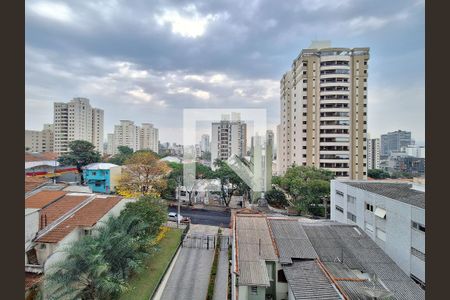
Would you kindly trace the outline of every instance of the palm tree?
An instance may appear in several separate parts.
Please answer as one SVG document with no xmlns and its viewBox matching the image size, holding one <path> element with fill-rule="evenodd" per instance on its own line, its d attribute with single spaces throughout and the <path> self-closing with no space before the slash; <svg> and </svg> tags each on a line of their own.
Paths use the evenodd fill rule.
<svg viewBox="0 0 450 300">
<path fill-rule="evenodd" d="M 63 251 L 66 253 L 65 259 L 53 264 L 45 274 L 44 283 L 44 291 L 48 299 L 83 299 L 87 300 L 110 299 L 126 290 L 126 283 L 122 280 L 114 276 L 110 271 L 110 266 L 104 258 L 101 247 L 96 239 L 90 236 L 86 236 L 73 244 Z"/>
</svg>

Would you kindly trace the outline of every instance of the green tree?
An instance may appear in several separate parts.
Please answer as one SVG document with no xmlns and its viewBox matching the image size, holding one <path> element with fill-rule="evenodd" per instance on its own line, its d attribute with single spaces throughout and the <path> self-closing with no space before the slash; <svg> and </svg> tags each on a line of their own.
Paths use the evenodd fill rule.
<svg viewBox="0 0 450 300">
<path fill-rule="evenodd" d="M 383 179 L 390 178 L 390 174 L 387 172 L 381 169 L 369 169 L 368 172 L 368 177 L 375 179 Z"/>
<path fill-rule="evenodd" d="M 81 140 L 76 140 L 71 142 L 70 142 L 68 146 L 70 150 L 68 153 L 62 155 L 58 158 L 58 162 L 63 165 L 72 165 L 76 166 L 79 173 L 81 177 L 81 181 L 83 182 L 82 167 L 92 163 L 100 162 L 101 156 L 99 152 L 95 150 L 95 146 L 91 143 L 87 141 Z"/>
<path fill-rule="evenodd" d="M 133 149 L 127 146 L 119 146 L 117 147 L 118 153 L 116 154 L 107 161 L 110 163 L 112 163 L 118 165 L 123 165 L 126 160 L 130 158 L 133 154 Z"/>
<path fill-rule="evenodd" d="M 158 233 L 160 226 L 166 222 L 168 217 L 167 215 L 168 213 L 167 204 L 163 200 L 153 197 L 149 195 L 146 195 L 139 198 L 139 200 L 135 202 L 131 202 L 127 203 L 125 208 L 120 215 L 127 218 L 136 217 L 144 222 L 146 229 L 147 234 L 151 237 L 153 237 Z"/>
<path fill-rule="evenodd" d="M 90 236 L 86 236 L 71 245 L 65 250 L 66 258 L 53 265 L 46 271 L 44 279 L 44 287 L 43 291 L 48 299 L 87 299 L 91 300 L 104 299 L 110 299 L 126 290 L 126 283 L 113 275 L 110 271 L 110 266 L 105 259 L 100 244 L 95 237 Z"/>
<path fill-rule="evenodd" d="M 313 167 L 305 166 L 291 166 L 286 172 L 284 176 L 274 177 L 274 182 L 287 192 L 291 196 L 295 206 L 299 210 L 308 212 L 315 215 L 324 215 L 324 204 L 329 200 L 330 186 L 330 180 L 334 178 L 334 174 L 330 171 Z"/>
<path fill-rule="evenodd" d="M 273 189 L 268 191 L 265 193 L 265 197 L 270 205 L 277 207 L 284 207 L 288 205 L 288 202 L 284 193 L 281 191 L 277 189 L 273 188 Z"/>
<path fill-rule="evenodd" d="M 248 193 L 249 189 L 248 185 L 227 165 L 226 162 L 217 159 L 214 163 L 217 169 L 214 172 L 214 177 L 219 179 L 221 188 L 220 194 L 222 199 L 226 206 L 229 206 L 231 199 L 233 195 L 238 192 L 242 194 Z"/>
</svg>

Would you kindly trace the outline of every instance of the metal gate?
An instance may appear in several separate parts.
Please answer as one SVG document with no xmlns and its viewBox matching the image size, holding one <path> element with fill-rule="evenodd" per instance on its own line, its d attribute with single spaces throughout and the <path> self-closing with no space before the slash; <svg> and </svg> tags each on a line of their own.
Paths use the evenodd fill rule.
<svg viewBox="0 0 450 300">
<path fill-rule="evenodd" d="M 184 237 L 182 244 L 182 247 L 189 248 L 196 248 L 203 249 L 212 250 L 214 249 L 216 245 L 217 239 L 216 235 L 200 234 L 189 234 Z"/>
</svg>

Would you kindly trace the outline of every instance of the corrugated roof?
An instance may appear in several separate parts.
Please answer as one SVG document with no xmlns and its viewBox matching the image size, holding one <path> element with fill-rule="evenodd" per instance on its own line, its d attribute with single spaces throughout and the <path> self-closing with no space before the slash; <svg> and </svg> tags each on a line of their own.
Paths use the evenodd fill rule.
<svg viewBox="0 0 450 300">
<path fill-rule="evenodd" d="M 265 261 L 276 261 L 277 258 L 270 234 L 266 218 L 247 215 L 236 216 L 236 225 L 238 253 L 239 279 L 239 285 L 246 285 L 269 286 L 269 280 Z"/>
<path fill-rule="evenodd" d="M 74 215 L 70 217 L 41 237 L 36 241 L 43 243 L 56 243 L 60 241 L 77 227 L 92 227 L 107 213 L 118 203 L 121 201 L 122 197 L 113 196 L 104 198 L 97 197 L 74 213 Z"/>
<path fill-rule="evenodd" d="M 304 261 L 295 261 L 290 265 L 283 265 L 283 270 L 289 285 L 296 300 L 322 299 L 329 300 L 342 299 L 336 289 L 314 260 L 308 260 Z"/>
<path fill-rule="evenodd" d="M 43 208 L 54 201 L 58 199 L 63 197 L 66 193 L 67 192 L 56 190 L 43 190 L 25 199 L 25 208 Z"/>
<path fill-rule="evenodd" d="M 91 170 L 108 170 L 114 167 L 117 167 L 118 165 L 110 163 L 93 163 L 88 165 L 87 165 L 82 169 Z"/>
<path fill-rule="evenodd" d="M 57 154 L 53 152 L 47 152 L 37 153 L 25 152 L 25 162 L 38 161 L 55 160 L 58 158 L 58 154 Z"/>
<path fill-rule="evenodd" d="M 375 182 L 371 182 L 347 181 L 342 182 L 356 188 L 357 188 L 386 197 L 400 201 L 421 208 L 425 209 L 425 192 L 420 191 L 413 189 L 411 184 L 405 183 L 397 183 Z"/>
<path fill-rule="evenodd" d="M 289 262 L 292 258 L 307 259 L 319 258 L 301 225 L 296 220 L 290 221 L 272 219 L 269 220 L 271 228 L 278 250 L 281 262 L 285 263 Z"/>
</svg>

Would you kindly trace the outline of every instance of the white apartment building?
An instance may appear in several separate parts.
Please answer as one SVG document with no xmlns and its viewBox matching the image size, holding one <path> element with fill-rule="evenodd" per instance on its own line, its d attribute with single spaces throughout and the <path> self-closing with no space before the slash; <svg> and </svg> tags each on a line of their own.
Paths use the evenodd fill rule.
<svg viewBox="0 0 450 300">
<path fill-rule="evenodd" d="M 367 85 L 369 48 L 333 48 L 327 43 L 313 43 L 310 48 L 302 50 L 298 57 L 293 61 L 292 68 L 284 74 L 280 82 L 280 124 L 277 128 L 278 145 L 277 150 L 277 174 L 284 174 L 291 165 L 305 165 L 325 168 L 334 172 L 337 178 L 367 179 L 367 151 L 366 147 L 367 115 Z"/>
<path fill-rule="evenodd" d="M 380 140 L 379 138 L 373 139 L 368 138 L 367 141 L 367 169 L 380 169 Z"/>
<path fill-rule="evenodd" d="M 40 131 L 36 130 L 25 130 L 25 150 L 32 152 L 54 152 L 54 147 L 53 143 L 54 139 L 54 135 L 53 124 L 44 124 L 44 128 Z"/>
<path fill-rule="evenodd" d="M 108 155 L 112 155 L 114 153 L 114 149 L 116 149 L 115 144 L 114 145 L 115 140 L 114 133 L 108 133 L 107 136 L 107 153 Z"/>
<path fill-rule="evenodd" d="M 356 225 L 366 232 L 396 263 L 405 273 L 418 283 L 425 285 L 425 192 L 408 183 L 391 183 L 372 181 L 345 181 L 331 180 L 331 219 L 342 223 Z"/>
<path fill-rule="evenodd" d="M 114 125 L 114 146 L 112 155 L 118 154 L 117 147 L 122 146 L 126 146 L 136 151 L 140 149 L 140 131 L 138 126 L 133 123 L 135 122 L 128 120 L 120 120 L 120 125 Z"/>
<path fill-rule="evenodd" d="M 103 152 L 103 125 L 104 121 L 103 116 L 103 110 L 94 108 L 92 108 L 89 102 L 89 99 L 83 98 L 75 98 L 68 102 L 58 102 L 54 103 L 54 151 L 60 155 L 69 151 L 68 144 L 75 140 L 83 140 L 91 142 L 95 146 L 95 150 L 101 153 Z"/>
<path fill-rule="evenodd" d="M 242 157 L 246 156 L 247 146 L 247 130 L 246 123 L 240 120 L 240 114 L 232 114 L 232 120 L 229 115 L 223 115 L 221 121 L 212 123 L 211 155 L 211 167 L 214 168 L 214 163 L 216 159 L 225 160 L 234 155 Z"/>
<path fill-rule="evenodd" d="M 401 147 L 401 152 L 407 153 L 406 154 L 406 155 L 419 158 L 425 158 L 425 146 L 411 145 L 409 145 L 405 147 Z"/>
<path fill-rule="evenodd" d="M 160 152 L 159 151 L 159 129 L 155 128 L 153 124 L 149 123 L 142 123 L 142 125 L 139 130 L 140 130 L 140 149 L 143 150 L 150 150 L 156 153 Z"/>
</svg>

